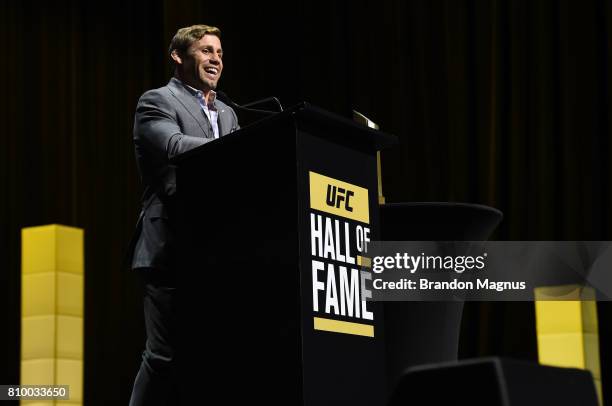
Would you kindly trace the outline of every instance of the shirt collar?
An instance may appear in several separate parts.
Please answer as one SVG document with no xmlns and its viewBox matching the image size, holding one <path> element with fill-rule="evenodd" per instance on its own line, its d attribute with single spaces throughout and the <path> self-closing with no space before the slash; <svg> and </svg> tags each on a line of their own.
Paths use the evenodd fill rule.
<svg viewBox="0 0 612 406">
<path fill-rule="evenodd" d="M 194 96 L 199 99 L 200 99 L 204 100 L 204 96 L 202 91 L 192 87 L 189 85 L 181 81 L 177 78 L 178 81 Z M 216 109 L 215 100 L 216 102 L 216 93 L 214 90 L 210 90 L 208 100 L 207 106 L 206 107 L 210 109 Z"/>
</svg>

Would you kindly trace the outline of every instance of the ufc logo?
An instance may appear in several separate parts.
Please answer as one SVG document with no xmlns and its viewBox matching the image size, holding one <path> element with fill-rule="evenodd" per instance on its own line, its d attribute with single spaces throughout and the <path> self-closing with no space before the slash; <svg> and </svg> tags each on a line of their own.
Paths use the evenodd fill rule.
<svg viewBox="0 0 612 406">
<path fill-rule="evenodd" d="M 326 204 L 331 207 L 340 208 L 344 203 L 344 209 L 352 213 L 353 209 L 350 203 L 350 198 L 355 195 L 353 191 L 347 190 L 334 186 L 328 184 L 327 189 Z"/>
</svg>

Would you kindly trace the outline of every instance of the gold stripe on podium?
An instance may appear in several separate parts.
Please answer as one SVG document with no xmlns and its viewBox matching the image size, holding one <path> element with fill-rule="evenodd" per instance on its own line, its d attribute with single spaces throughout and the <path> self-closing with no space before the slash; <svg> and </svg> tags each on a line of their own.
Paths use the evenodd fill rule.
<svg viewBox="0 0 612 406">
<path fill-rule="evenodd" d="M 600 404 L 602 404 L 602 394 L 599 349 L 599 339 L 596 300 L 583 300 L 595 297 L 591 288 L 574 285 L 567 286 L 543 287 L 535 289 L 536 324 L 539 362 L 544 365 L 563 367 L 571 367 L 587 370 L 592 373 Z M 567 300 L 554 300 L 562 297 Z"/>
<path fill-rule="evenodd" d="M 378 203 L 381 205 L 386 203 L 385 198 L 383 194 L 382 183 L 382 176 L 381 159 L 381 155 L 380 151 L 377 151 L 377 172 L 378 194 Z"/>
<path fill-rule="evenodd" d="M 377 153 L 377 173 L 378 195 L 378 202 L 380 205 L 385 204 L 385 197 L 383 196 L 382 183 L 381 155 L 379 150 Z M 353 121 L 375 130 L 379 130 L 380 129 L 379 125 L 374 122 L 361 113 L 353 109 Z"/>
<path fill-rule="evenodd" d="M 361 336 L 374 337 L 374 326 L 365 324 L 350 322 L 329 319 L 317 317 L 313 317 L 314 325 L 314 329 L 322 331 L 334 332 Z"/>
<path fill-rule="evenodd" d="M 356 259 L 357 259 L 357 265 L 369 268 L 371 268 L 371 258 L 367 257 L 360 256 L 358 255 Z"/>
<path fill-rule="evenodd" d="M 33 401 L 21 400 L 22 405 L 81 405 L 83 400 L 83 375 L 84 267 L 84 233 L 82 229 L 57 225 L 47 225 L 22 229 L 22 270 L 21 333 L 21 385 L 69 385 L 70 400 L 66 401 Z"/>
</svg>

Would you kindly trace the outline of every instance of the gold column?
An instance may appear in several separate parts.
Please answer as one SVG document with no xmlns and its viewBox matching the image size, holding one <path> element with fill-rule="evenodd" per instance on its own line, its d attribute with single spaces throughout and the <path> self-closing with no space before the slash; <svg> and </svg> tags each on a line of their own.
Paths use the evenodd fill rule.
<svg viewBox="0 0 612 406">
<path fill-rule="evenodd" d="M 57 225 L 22 228 L 22 296 L 21 319 L 21 385 L 69 385 L 70 401 L 20 401 L 25 405 L 81 405 L 83 396 L 83 335 L 84 309 L 84 233 L 82 229 Z"/>
<path fill-rule="evenodd" d="M 603 404 L 601 382 L 597 310 L 594 292 L 589 288 L 576 285 L 571 286 L 543 287 L 535 289 L 536 324 L 539 360 L 540 364 L 562 367 L 570 367 L 588 370 L 592 373 L 600 405 Z M 567 300 L 554 300 L 562 297 Z"/>
</svg>

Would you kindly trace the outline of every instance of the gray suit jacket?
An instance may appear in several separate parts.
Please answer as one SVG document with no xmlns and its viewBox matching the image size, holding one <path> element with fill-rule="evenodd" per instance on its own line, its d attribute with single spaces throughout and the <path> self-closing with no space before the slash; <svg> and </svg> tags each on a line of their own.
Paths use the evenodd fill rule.
<svg viewBox="0 0 612 406">
<path fill-rule="evenodd" d="M 127 253 L 126 264 L 132 268 L 154 268 L 163 270 L 172 269 L 175 261 L 174 252 L 173 196 L 176 192 L 175 168 L 168 163 L 170 159 L 182 153 L 213 140 L 213 130 L 208 118 L 201 108 L 195 95 L 176 78 L 172 78 L 166 86 L 145 92 L 138 101 L 134 123 L 134 139 L 136 160 L 144 187 L 143 206 L 132 241 Z M 237 117 L 232 108 L 217 100 L 219 134 L 222 136 L 239 129 Z"/>
</svg>

